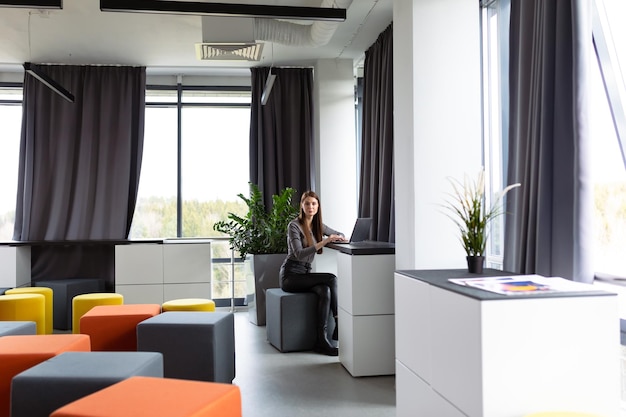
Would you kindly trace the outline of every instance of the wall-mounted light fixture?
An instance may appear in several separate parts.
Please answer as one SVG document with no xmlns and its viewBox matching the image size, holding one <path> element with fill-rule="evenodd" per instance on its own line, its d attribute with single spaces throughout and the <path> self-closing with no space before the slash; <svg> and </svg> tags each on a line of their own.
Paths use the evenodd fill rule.
<svg viewBox="0 0 626 417">
<path fill-rule="evenodd" d="M 63 0 L 0 0 L 0 7 L 17 7 L 22 8 L 45 9 L 63 9 Z"/>
<path fill-rule="evenodd" d="M 305 7 L 251 4 L 242 4 L 184 1 L 162 0 L 100 0 L 100 7 L 101 11 L 179 14 L 204 15 L 228 17 L 268 18 L 281 19 L 308 20 L 339 21 L 346 21 L 346 9 L 322 7 Z"/>
<path fill-rule="evenodd" d="M 37 79 L 69 102 L 74 103 L 75 99 L 74 95 L 72 94 L 53 79 L 43 72 L 37 65 L 28 62 L 23 64 L 25 71 Z"/>
<path fill-rule="evenodd" d="M 270 68 L 262 94 L 261 99 L 261 103 L 262 105 L 266 105 L 270 95 L 277 75 L 272 73 L 272 68 Z"/>
</svg>

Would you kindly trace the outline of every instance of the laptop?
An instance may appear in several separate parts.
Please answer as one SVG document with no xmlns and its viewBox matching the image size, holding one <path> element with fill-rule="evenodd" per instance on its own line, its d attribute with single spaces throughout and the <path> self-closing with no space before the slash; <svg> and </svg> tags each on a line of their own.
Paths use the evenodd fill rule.
<svg viewBox="0 0 626 417">
<path fill-rule="evenodd" d="M 369 239 L 370 231 L 372 222 L 372 218 L 357 218 L 349 241 L 339 242 L 333 242 L 333 244 L 346 244 L 360 242 L 364 241 Z"/>
</svg>

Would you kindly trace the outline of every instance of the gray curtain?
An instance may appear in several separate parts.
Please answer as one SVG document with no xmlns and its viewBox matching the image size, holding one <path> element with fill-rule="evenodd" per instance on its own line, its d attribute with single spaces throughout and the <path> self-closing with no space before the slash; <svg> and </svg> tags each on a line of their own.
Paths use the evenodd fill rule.
<svg viewBox="0 0 626 417">
<path fill-rule="evenodd" d="M 593 280 L 592 253 L 592 189 L 589 173 L 589 141 L 587 107 L 587 71 L 591 42 L 591 12 L 589 0 L 511 0 L 510 52 L 510 114 L 508 183 L 521 182 L 522 188 L 508 194 L 505 238 L 504 269 L 514 272 L 559 276 L 588 283 Z"/>
<path fill-rule="evenodd" d="M 313 141 L 313 70 L 309 68 L 271 68 L 276 77 L 267 105 L 261 105 L 261 97 L 270 68 L 264 68 L 251 68 L 252 96 L 250 127 L 250 181 L 258 185 L 264 196 L 264 204 L 269 208 L 272 204 L 272 196 L 287 187 L 295 188 L 298 200 L 301 193 L 312 188 L 314 162 Z"/>
<path fill-rule="evenodd" d="M 359 217 L 373 217 L 372 240 L 395 242 L 395 223 L 393 161 L 393 28 L 391 24 L 386 30 L 382 32 L 377 40 L 366 52 L 365 57 L 363 81 L 362 136 L 360 172 Z"/>
<path fill-rule="evenodd" d="M 143 144 L 145 101 L 145 67 L 40 65 L 41 70 L 76 96 L 75 103 L 67 102 L 29 74 L 25 74 L 24 85 L 23 115 L 15 226 L 13 239 L 20 241 L 94 241 L 112 239 L 127 239 L 136 201 Z M 90 264 L 98 261 L 81 256 L 87 251 L 100 252 L 107 249 L 93 244 L 75 247 L 47 245 L 33 249 L 32 270 L 33 278 L 58 276 L 70 278 L 86 271 L 90 274 L 97 268 Z M 111 269 L 108 262 L 102 269 Z"/>
</svg>

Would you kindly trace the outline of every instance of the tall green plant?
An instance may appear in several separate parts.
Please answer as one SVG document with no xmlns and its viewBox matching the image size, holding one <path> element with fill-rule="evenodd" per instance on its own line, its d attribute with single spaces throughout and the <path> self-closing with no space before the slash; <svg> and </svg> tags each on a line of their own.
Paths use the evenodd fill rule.
<svg viewBox="0 0 626 417">
<path fill-rule="evenodd" d="M 221 221 L 214 224 L 213 229 L 226 234 L 230 236 L 229 241 L 231 249 L 238 251 L 242 258 L 249 254 L 287 253 L 287 240 L 286 236 L 288 223 L 298 215 L 300 209 L 291 202 L 296 190 L 288 187 L 284 189 L 278 194 L 272 196 L 272 207 L 267 211 L 263 201 L 263 195 L 256 184 L 250 183 L 250 196 L 246 197 L 242 194 L 238 194 L 239 198 L 243 200 L 248 207 L 248 211 L 244 217 L 232 213 L 228 214 L 229 221 Z"/>
</svg>

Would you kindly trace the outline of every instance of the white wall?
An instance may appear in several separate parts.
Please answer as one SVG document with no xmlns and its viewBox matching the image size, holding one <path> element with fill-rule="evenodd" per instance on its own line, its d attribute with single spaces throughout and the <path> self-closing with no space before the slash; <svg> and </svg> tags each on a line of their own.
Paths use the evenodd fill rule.
<svg viewBox="0 0 626 417">
<path fill-rule="evenodd" d="M 357 215 L 357 197 L 358 187 L 356 169 L 356 138 L 354 92 L 353 61 L 346 59 L 321 60 L 316 63 L 314 70 L 314 91 L 315 111 L 314 120 L 316 173 L 314 187 L 322 202 L 323 210 L 323 219 L 325 223 L 349 236 Z"/>
<path fill-rule="evenodd" d="M 475 0 L 394 0 L 394 130 L 396 217 L 396 267 L 400 269 L 465 268 L 464 252 L 458 239 L 458 232 L 452 221 L 443 214 L 440 207 L 450 189 L 447 177 L 463 178 L 466 173 L 474 176 L 482 167 L 480 73 L 480 50 L 479 3 Z"/>
</svg>

